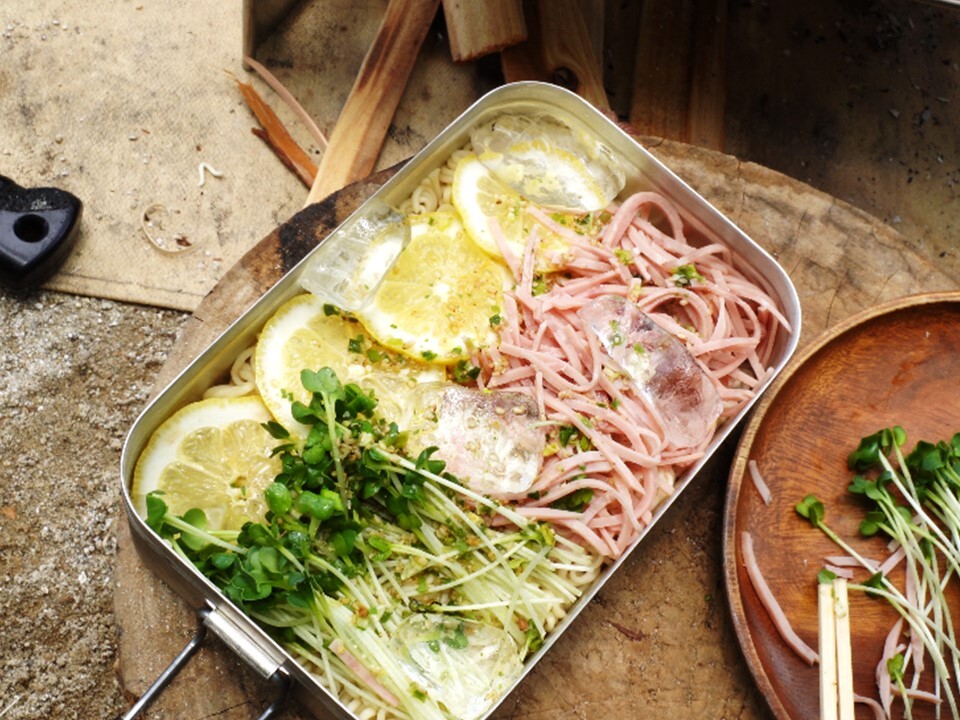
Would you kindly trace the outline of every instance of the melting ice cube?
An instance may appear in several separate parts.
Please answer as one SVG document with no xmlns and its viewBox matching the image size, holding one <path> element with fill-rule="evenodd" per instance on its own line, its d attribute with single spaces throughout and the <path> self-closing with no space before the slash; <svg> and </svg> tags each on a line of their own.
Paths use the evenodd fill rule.
<svg viewBox="0 0 960 720">
<path fill-rule="evenodd" d="M 530 201 L 539 204 L 585 211 L 601 210 L 620 193 L 626 183 L 622 165 L 609 148 L 584 132 L 578 132 L 553 116 L 508 114 L 474 129 L 471 134 L 473 149 L 482 163 L 501 180 Z"/>
<path fill-rule="evenodd" d="M 382 202 L 373 202 L 364 214 L 350 220 L 327 237 L 308 262 L 300 281 L 303 288 L 341 309 L 354 312 L 373 294 L 409 239 L 409 230 L 401 215 Z"/>
<path fill-rule="evenodd" d="M 526 492 L 532 484 L 539 470 L 545 444 L 545 432 L 534 424 L 538 418 L 537 403 L 527 394 L 508 391 L 483 391 L 450 383 L 424 383 L 416 389 L 411 411 L 413 416 L 406 425 L 410 432 L 409 449 L 416 453 L 427 447 L 438 446 L 436 457 L 446 462 L 446 468 L 472 490 L 482 494 L 513 494 Z"/>
<path fill-rule="evenodd" d="M 515 641 L 503 630 L 481 622 L 433 613 L 411 615 L 401 623 L 393 636 L 402 666 L 412 682 L 439 704 L 443 705 L 452 714 L 464 720 L 474 720 L 482 716 L 516 679 L 523 668 Z"/>
<path fill-rule="evenodd" d="M 578 314 L 600 341 L 610 358 L 633 382 L 637 388 L 654 406 L 663 420 L 667 440 L 680 447 L 693 446 L 703 441 L 713 429 L 722 409 L 720 398 L 713 384 L 680 341 L 658 325 L 632 302 L 621 296 L 608 295 L 597 298 L 582 308 Z"/>
</svg>

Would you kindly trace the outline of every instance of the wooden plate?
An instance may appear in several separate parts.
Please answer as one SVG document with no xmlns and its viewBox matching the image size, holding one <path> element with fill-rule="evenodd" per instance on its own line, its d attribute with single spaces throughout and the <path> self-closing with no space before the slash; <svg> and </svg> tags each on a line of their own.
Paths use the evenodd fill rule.
<svg viewBox="0 0 960 720">
<path fill-rule="evenodd" d="M 749 667 L 775 715 L 782 720 L 819 717 L 818 667 L 809 667 L 783 642 L 756 594 L 743 567 L 740 544 L 741 532 L 751 532 L 760 569 L 797 633 L 815 650 L 817 646 L 816 576 L 826 556 L 844 553 L 796 513 L 793 506 L 810 492 L 819 496 L 826 505 L 825 522 L 866 556 L 882 559 L 888 554 L 881 538 L 863 539 L 857 533 L 864 510 L 846 490 L 850 476 L 845 459 L 863 436 L 897 423 L 907 431 L 909 447 L 921 439 L 933 441 L 950 438 L 960 427 L 960 292 L 916 295 L 874 308 L 834 328 L 794 359 L 759 403 L 742 436 L 731 471 L 724 517 L 725 580 L 734 625 Z M 886 603 L 855 594 L 851 598 L 854 686 L 857 693 L 876 698 L 875 672 L 885 636 L 897 617 Z M 771 505 L 765 505 L 749 477 L 748 460 L 755 460 L 774 497 Z M 869 709 L 858 704 L 858 718 L 873 718 Z"/>
</svg>

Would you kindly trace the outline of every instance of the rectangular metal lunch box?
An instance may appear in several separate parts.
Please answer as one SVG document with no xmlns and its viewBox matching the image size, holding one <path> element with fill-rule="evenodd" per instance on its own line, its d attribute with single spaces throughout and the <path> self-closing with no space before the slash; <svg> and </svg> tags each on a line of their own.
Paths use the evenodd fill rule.
<svg viewBox="0 0 960 720">
<path fill-rule="evenodd" d="M 780 332 L 775 345 L 767 385 L 788 361 L 798 342 L 800 311 L 798 295 L 788 276 L 772 257 L 622 130 L 579 97 L 553 85 L 529 82 L 502 86 L 478 100 L 405 165 L 345 222 L 343 228 L 362 216 L 371 202 L 398 206 L 428 173 L 441 166 L 449 155 L 468 141 L 470 129 L 505 112 L 547 113 L 578 129 L 588 131 L 615 153 L 623 163 L 627 178 L 625 193 L 653 189 L 668 198 L 680 212 L 686 230 L 692 230 L 706 242 L 719 242 L 732 249 L 739 268 L 762 283 L 776 299 L 793 332 Z M 180 557 L 146 525 L 134 509 L 130 492 L 136 461 L 155 429 L 176 410 L 200 398 L 204 390 L 225 376 L 238 352 L 254 342 L 262 326 L 281 304 L 303 291 L 299 282 L 312 253 L 281 279 L 188 366 L 146 408 L 132 426 L 122 452 L 121 471 L 123 501 L 136 545 L 147 564 L 192 606 L 202 611 L 202 627 L 212 630 L 263 677 L 290 681 L 300 700 L 313 711 L 350 719 L 355 717 L 284 650 L 189 563 Z M 594 584 L 579 599 L 537 652 L 528 657 L 516 686 L 572 622 L 700 470 L 756 401 L 756 396 L 737 416 L 719 428 L 705 456 L 677 479 L 675 491 L 654 510 L 652 521 L 621 557 L 607 566 Z M 498 700 L 484 717 L 488 717 L 499 704 Z"/>
</svg>

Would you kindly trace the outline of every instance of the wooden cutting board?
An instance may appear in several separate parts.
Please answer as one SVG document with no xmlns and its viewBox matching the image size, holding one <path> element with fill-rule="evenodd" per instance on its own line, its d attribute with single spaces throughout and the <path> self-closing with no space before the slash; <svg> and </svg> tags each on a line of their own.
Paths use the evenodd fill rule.
<svg viewBox="0 0 960 720">
<path fill-rule="evenodd" d="M 642 713 L 667 718 L 771 717 L 742 657 L 724 599 L 722 537 L 724 490 L 734 447 L 729 441 L 558 643 L 495 715 L 500 719 L 635 717 Z M 774 171 L 726 155 L 648 137 L 641 142 L 777 258 L 797 285 L 803 312 L 801 348 L 826 329 L 865 308 L 903 295 L 960 288 L 960 263 L 954 258 L 927 258 L 916 252 L 901 235 L 867 214 Z M 158 380 L 159 389 L 391 174 L 389 169 L 306 209 L 266 237 L 237 264 L 197 308 Z M 123 688 L 133 697 L 141 694 L 194 634 L 194 613 L 144 566 L 134 549 L 125 517 L 119 520 L 115 603 L 119 642 L 117 668 Z M 212 639 L 143 718 L 243 720 L 256 717 L 270 700 L 268 687 Z M 292 702 L 279 716 L 285 720 L 307 719 L 310 714 Z"/>
</svg>

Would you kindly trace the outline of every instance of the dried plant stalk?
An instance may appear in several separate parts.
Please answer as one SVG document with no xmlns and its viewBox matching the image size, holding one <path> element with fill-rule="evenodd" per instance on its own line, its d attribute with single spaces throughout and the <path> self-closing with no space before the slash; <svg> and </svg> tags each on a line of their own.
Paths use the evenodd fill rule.
<svg viewBox="0 0 960 720">
<path fill-rule="evenodd" d="M 317 173 L 317 166 L 288 132 L 280 119 L 267 104 L 251 84 L 235 80 L 236 84 L 248 106 L 260 122 L 261 128 L 253 128 L 252 132 L 266 142 L 283 164 L 296 174 L 306 187 L 311 188 Z"/>
</svg>

